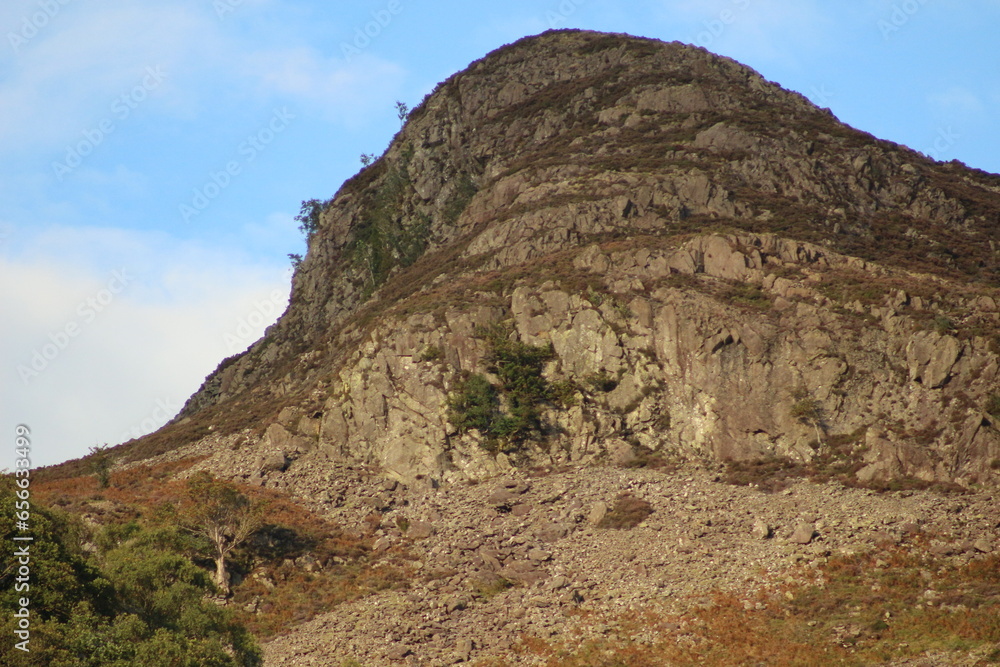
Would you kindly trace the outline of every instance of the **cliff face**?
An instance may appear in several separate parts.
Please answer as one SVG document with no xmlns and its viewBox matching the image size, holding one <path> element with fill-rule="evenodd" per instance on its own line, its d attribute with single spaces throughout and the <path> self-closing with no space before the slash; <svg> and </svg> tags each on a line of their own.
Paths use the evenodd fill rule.
<svg viewBox="0 0 1000 667">
<path fill-rule="evenodd" d="M 622 464 L 659 458 L 748 459 L 780 455 L 864 482 L 914 476 L 930 481 L 986 481 L 999 459 L 997 366 L 999 177 L 941 163 L 842 125 L 831 115 L 736 63 L 692 47 L 615 35 L 566 31 L 548 33 L 499 49 L 443 83 L 413 113 L 386 153 L 350 181 L 324 206 L 284 316 L 246 353 L 223 363 L 158 440 L 177 447 L 209 428 L 226 433 L 244 429 L 255 449 L 232 460 L 234 474 L 277 476 L 301 457 L 377 463 L 396 478 L 480 479 L 514 466 L 610 460 Z"/>
</svg>

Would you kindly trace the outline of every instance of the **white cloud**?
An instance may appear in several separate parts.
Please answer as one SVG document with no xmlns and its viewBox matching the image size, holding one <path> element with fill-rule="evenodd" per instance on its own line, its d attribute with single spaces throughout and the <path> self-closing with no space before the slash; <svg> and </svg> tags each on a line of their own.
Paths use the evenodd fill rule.
<svg viewBox="0 0 1000 667">
<path fill-rule="evenodd" d="M 293 99 L 313 113 L 354 126 L 364 123 L 373 110 L 380 110 L 393 100 L 402 84 L 406 72 L 397 64 L 363 53 L 348 61 L 340 58 L 326 57 L 311 47 L 256 51 L 247 55 L 242 70 L 243 75 L 256 81 L 259 94 Z"/>
<path fill-rule="evenodd" d="M 214 50 L 220 39 L 215 26 L 204 16 L 176 4 L 152 5 L 133 3 L 96 6 L 74 2 L 14 55 L 11 49 L 3 51 L 2 63 L 6 74 L 0 85 L 0 144 L 7 149 L 29 150 L 48 149 L 80 139 L 81 133 L 104 121 L 122 120 L 115 102 L 146 82 L 148 87 L 140 104 L 166 109 L 182 108 L 189 103 L 176 81 L 181 73 L 197 62 L 206 62 L 209 48 Z M 167 77 L 150 88 L 148 78 L 149 68 L 159 68 Z"/>
<path fill-rule="evenodd" d="M 31 240 L 26 253 L 0 258 L 0 303 L 0 345 L 6 365 L 0 395 L 4 408 L 3 432 L 11 432 L 15 423 L 26 423 L 34 430 L 35 465 L 45 465 L 83 455 L 94 444 L 119 442 L 124 433 L 160 426 L 170 416 L 163 406 L 178 409 L 223 358 L 248 346 L 285 310 L 290 277 L 284 267 L 247 264 L 246 259 L 220 250 L 177 241 L 163 234 L 103 229 L 52 229 Z M 12 457 L 0 458 L 0 468 L 12 465 Z"/>
<path fill-rule="evenodd" d="M 986 111 L 986 107 L 978 95 L 964 87 L 954 85 L 946 90 L 930 94 L 927 99 L 938 113 L 951 116 L 960 115 L 980 114 Z"/>
<path fill-rule="evenodd" d="M 680 20 L 693 26 L 683 40 L 746 62 L 767 61 L 780 61 L 786 65 L 805 49 L 813 49 L 822 44 L 830 19 L 815 0 L 673 0 L 662 5 L 663 19 L 670 24 Z"/>
<path fill-rule="evenodd" d="M 365 121 L 373 109 L 382 108 L 401 86 L 405 74 L 399 66 L 364 52 L 350 60 L 323 56 L 317 49 L 305 46 L 270 45 L 249 34 L 232 15 L 220 20 L 209 3 L 186 0 L 167 0 L 153 4 L 126 0 L 106 5 L 72 1 L 16 53 L 5 43 L 0 50 L 0 143 L 3 153 L 23 155 L 49 150 L 61 155 L 104 121 L 122 125 L 120 98 L 144 83 L 150 67 L 164 72 L 165 79 L 144 95 L 138 109 L 194 121 L 208 107 L 217 112 L 235 104 L 243 105 L 255 92 L 261 105 L 282 104 L 298 105 L 322 117 L 355 126 Z M 1 25 L 15 27 L 38 6 L 29 1 L 4 8 Z M 237 11 L 243 14 L 257 10 L 264 2 L 241 4 Z"/>
</svg>

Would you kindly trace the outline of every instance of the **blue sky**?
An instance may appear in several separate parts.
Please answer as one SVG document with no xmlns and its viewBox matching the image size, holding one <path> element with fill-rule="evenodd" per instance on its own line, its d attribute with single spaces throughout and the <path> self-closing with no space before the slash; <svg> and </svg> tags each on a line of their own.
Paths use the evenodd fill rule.
<svg viewBox="0 0 1000 667">
<path fill-rule="evenodd" d="M 651 1 L 553 0 L 474 3 L 385 0 L 333 3 L 304 0 L 156 0 L 91 3 L 80 0 L 6 0 L 0 10 L 0 356 L 0 431 L 8 440 L 0 467 L 13 467 L 14 425 L 24 423 L 33 431 L 33 466 L 82 456 L 94 444 L 111 443 L 154 429 L 170 418 L 222 358 L 245 349 L 286 306 L 290 275 L 287 255 L 305 249 L 294 219 L 302 199 L 330 197 L 360 166 L 360 153 L 381 153 L 399 127 L 394 101 L 415 106 L 438 82 L 505 43 L 554 27 L 604 30 L 697 44 L 749 65 L 780 85 L 800 92 L 854 126 L 945 160 L 956 159 L 986 171 L 1000 172 L 1000 47 L 995 35 L 1000 21 L 1000 0 L 667 0 Z"/>
</svg>

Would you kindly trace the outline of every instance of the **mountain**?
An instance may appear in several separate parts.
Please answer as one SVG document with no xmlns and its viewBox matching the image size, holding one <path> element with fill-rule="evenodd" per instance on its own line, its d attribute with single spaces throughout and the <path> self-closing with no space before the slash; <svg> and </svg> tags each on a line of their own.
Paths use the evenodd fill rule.
<svg viewBox="0 0 1000 667">
<path fill-rule="evenodd" d="M 559 30 L 528 38 L 490 54 L 439 85 L 412 114 L 383 156 L 345 183 L 333 199 L 315 207 L 308 255 L 297 270 L 289 310 L 247 353 L 225 360 L 186 405 L 179 421 L 131 450 L 133 458 L 159 452 L 207 433 L 248 433 L 285 462 L 314 451 L 335 460 L 377 463 L 400 481 L 479 479 L 514 465 L 587 461 L 657 454 L 688 459 L 742 460 L 781 455 L 807 462 L 829 449 L 864 482 L 910 476 L 938 482 L 989 479 L 1000 450 L 995 421 L 996 351 L 1000 177 L 929 158 L 846 126 L 801 96 L 781 89 L 745 66 L 696 48 L 618 35 Z M 539 368 L 547 392 L 526 400 L 529 420 L 512 441 L 496 444 L 477 430 L 456 428 L 447 404 L 471 373 L 488 379 L 501 422 L 513 396 L 489 368 L 491 326 L 523 345 L 552 348 Z"/>
<path fill-rule="evenodd" d="M 265 647 L 266 664 L 445 664 L 474 658 L 482 664 L 734 664 L 717 643 L 767 664 L 870 664 L 942 649 L 937 664 L 973 664 L 1000 641 L 977 614 L 995 613 L 996 518 L 989 494 L 1000 472 L 1000 334 L 1000 177 L 925 156 L 857 130 L 743 65 L 688 45 L 586 31 L 552 31 L 500 48 L 442 83 L 413 111 L 384 154 L 343 185 L 332 199 L 303 205 L 309 251 L 295 272 L 289 309 L 246 353 L 224 360 L 169 426 L 115 450 L 122 470 L 167 467 L 180 477 L 198 469 L 289 498 L 345 529 L 375 571 L 385 557 L 403 569 L 393 583 L 297 626 Z M 237 597 L 255 615 L 291 570 L 342 572 L 348 561 L 305 554 L 273 568 L 241 566 L 260 595 Z M 51 480 L 80 473 L 78 461 L 46 473 Z M 974 650 L 959 656 L 940 634 Z"/>
</svg>

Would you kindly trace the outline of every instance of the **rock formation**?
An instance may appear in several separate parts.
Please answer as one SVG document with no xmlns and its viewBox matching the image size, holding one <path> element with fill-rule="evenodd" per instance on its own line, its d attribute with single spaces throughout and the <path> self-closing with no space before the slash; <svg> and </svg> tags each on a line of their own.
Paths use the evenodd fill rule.
<svg viewBox="0 0 1000 667">
<path fill-rule="evenodd" d="M 254 449 L 242 449 L 233 471 L 264 484 L 304 461 L 375 464 L 401 482 L 481 480 L 522 465 L 631 461 L 646 458 L 737 460 L 783 457 L 806 464 L 821 457 L 861 483 L 906 477 L 965 484 L 990 479 L 1000 458 L 997 337 L 1000 177 L 942 162 L 857 131 L 737 62 L 682 44 L 579 31 L 554 31 L 501 48 L 445 81 L 415 109 L 388 149 L 319 209 L 307 256 L 296 271 L 289 310 L 248 352 L 221 363 L 173 424 L 131 454 L 142 457 L 188 443 L 212 430 L 218 435 L 242 432 Z M 530 395 L 504 373 L 505 353 L 533 356 L 519 372 L 535 385 Z M 474 406 L 491 409 L 495 428 L 462 426 Z"/>
</svg>

